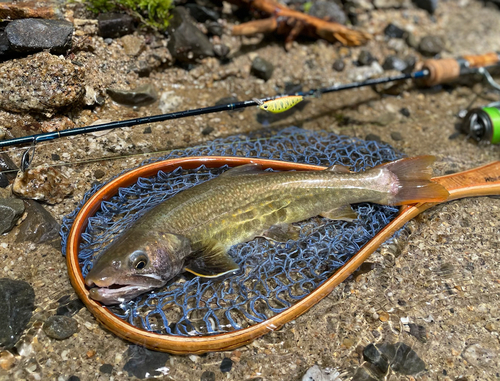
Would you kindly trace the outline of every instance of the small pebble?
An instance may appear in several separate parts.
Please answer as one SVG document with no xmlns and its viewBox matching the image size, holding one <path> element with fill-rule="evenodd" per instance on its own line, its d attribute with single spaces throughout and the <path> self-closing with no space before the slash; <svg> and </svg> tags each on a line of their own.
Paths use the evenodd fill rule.
<svg viewBox="0 0 500 381">
<path fill-rule="evenodd" d="M 370 141 L 374 141 L 381 142 L 381 140 L 380 136 L 372 133 L 366 135 L 365 140 Z"/>
<path fill-rule="evenodd" d="M 419 44 L 418 48 L 421 53 L 426 56 L 434 56 L 440 53 L 444 49 L 445 43 L 442 37 L 438 36 L 427 36 L 422 38 Z"/>
<path fill-rule="evenodd" d="M 77 376 L 73 375 L 69 377 L 67 381 L 80 381 L 80 378 Z"/>
<path fill-rule="evenodd" d="M 496 359 L 498 356 L 498 354 L 492 350 L 484 347 L 481 344 L 477 343 L 469 346 L 463 351 L 462 356 L 468 362 L 473 365 L 479 368 L 486 369 L 493 368 L 495 365 Z"/>
<path fill-rule="evenodd" d="M 345 68 L 345 64 L 343 60 L 342 59 L 338 59 L 333 63 L 332 67 L 335 71 L 340 72 L 342 72 L 344 69 Z"/>
<path fill-rule="evenodd" d="M 390 317 L 388 313 L 386 312 L 382 312 L 379 314 L 379 318 L 382 322 L 386 322 L 388 321 Z"/>
<path fill-rule="evenodd" d="M 400 111 L 401 114 L 406 117 L 409 117 L 411 114 L 408 108 L 404 107 L 405 108 L 401 108 Z"/>
<path fill-rule="evenodd" d="M 202 135 L 206 136 L 208 135 L 214 131 L 214 128 L 210 126 L 205 127 L 202 131 Z"/>
<path fill-rule="evenodd" d="M 370 65 L 371 63 L 375 61 L 375 59 L 371 53 L 367 50 L 362 50 L 359 55 L 358 57 L 358 61 L 359 65 L 364 66 Z"/>
<path fill-rule="evenodd" d="M 231 359 L 226 357 L 222 361 L 220 367 L 221 372 L 226 373 L 231 371 L 233 364 L 232 360 Z"/>
<path fill-rule="evenodd" d="M 201 376 L 201 377 L 200 381 L 215 381 L 215 373 L 211 371 L 205 371 Z"/>
<path fill-rule="evenodd" d="M 147 83 L 130 90 L 114 89 L 109 88 L 106 90 L 109 96 L 117 103 L 128 106 L 139 107 L 148 105 L 154 103 L 158 99 L 158 95 L 155 86 L 151 83 Z"/>
<path fill-rule="evenodd" d="M 222 58 L 226 58 L 230 51 L 230 49 L 227 45 L 223 44 L 215 44 L 213 47 L 214 53 L 217 57 Z"/>
<path fill-rule="evenodd" d="M 221 36 L 223 35 L 223 31 L 224 29 L 222 25 L 215 21 L 207 21 L 205 24 L 205 25 L 207 29 L 208 33 L 217 36 Z"/>
<path fill-rule="evenodd" d="M 48 318 L 43 327 L 44 332 L 50 337 L 59 340 L 63 340 L 68 338 L 78 331 L 78 323 L 72 318 L 67 316 L 61 315 L 55 315 Z"/>
<path fill-rule="evenodd" d="M 100 179 L 105 176 L 105 172 L 101 169 L 98 169 L 94 171 L 94 176 L 96 179 Z"/>
<path fill-rule="evenodd" d="M 405 34 L 405 31 L 397 26 L 391 23 L 389 24 L 388 24 L 384 30 L 384 34 L 389 37 L 392 38 L 403 38 Z"/>
<path fill-rule="evenodd" d="M 387 56 L 382 66 L 384 70 L 395 70 L 403 72 L 407 67 L 407 63 L 402 59 L 398 57 L 394 56 Z"/>
<path fill-rule="evenodd" d="M 0 353 L 0 367 L 4 370 L 8 370 L 12 368 L 14 366 L 16 362 L 16 358 L 15 357 L 10 351 L 5 350 L 1 352 Z"/>
<path fill-rule="evenodd" d="M 403 137 L 400 132 L 396 131 L 392 132 L 391 133 L 391 138 L 395 141 L 399 141 L 403 140 Z"/>
<path fill-rule="evenodd" d="M 106 374 L 111 374 L 113 370 L 113 365 L 109 364 L 103 364 L 99 369 L 100 372 Z"/>
<path fill-rule="evenodd" d="M 252 62 L 251 67 L 251 74 L 252 74 L 257 77 L 266 81 L 270 79 L 272 76 L 274 69 L 274 65 L 271 63 L 265 60 L 260 57 L 256 57 Z"/>
<path fill-rule="evenodd" d="M 127 14 L 123 13 L 118 13 L 108 12 L 99 14 L 98 19 L 98 32 L 101 37 L 105 38 L 104 42 L 108 44 L 112 43 L 112 38 L 120 37 L 127 34 L 134 32 L 134 21 L 133 17 Z"/>
</svg>

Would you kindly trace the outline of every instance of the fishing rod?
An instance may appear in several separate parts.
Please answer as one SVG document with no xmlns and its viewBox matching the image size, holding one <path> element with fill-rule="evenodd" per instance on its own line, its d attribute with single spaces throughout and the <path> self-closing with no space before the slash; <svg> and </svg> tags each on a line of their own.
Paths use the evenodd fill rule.
<svg viewBox="0 0 500 381">
<path fill-rule="evenodd" d="M 31 147 L 24 152 L 21 163 L 21 169 L 26 170 L 32 161 L 37 143 L 48 141 L 60 138 L 98 132 L 118 128 L 130 127 L 143 124 L 160 122 L 218 112 L 235 110 L 253 106 L 258 106 L 282 100 L 288 97 L 317 97 L 323 94 L 410 79 L 421 81 L 425 86 L 433 86 L 451 81 L 462 75 L 477 73 L 483 75 L 492 86 L 500 90 L 500 86 L 494 82 L 488 71 L 489 68 L 498 66 L 500 62 L 500 53 L 491 52 L 483 55 L 470 55 L 461 57 L 457 59 L 450 58 L 444 59 L 429 59 L 424 62 L 421 69 L 415 72 L 343 84 L 339 84 L 307 91 L 273 96 L 222 105 L 218 105 L 169 113 L 131 119 L 45 133 L 37 134 L 0 141 L 0 148 L 21 144 L 31 143 Z M 284 111 L 297 103 L 293 103 L 293 105 L 281 111 Z"/>
</svg>

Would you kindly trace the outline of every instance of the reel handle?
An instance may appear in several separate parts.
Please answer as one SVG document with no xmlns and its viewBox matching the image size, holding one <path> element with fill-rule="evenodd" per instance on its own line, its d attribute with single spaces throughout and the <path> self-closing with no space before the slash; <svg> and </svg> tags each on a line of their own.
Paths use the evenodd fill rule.
<svg viewBox="0 0 500 381">
<path fill-rule="evenodd" d="M 422 82 L 427 86 L 434 86 L 439 84 L 448 82 L 457 78 L 466 71 L 471 68 L 481 67 L 493 65 L 500 62 L 500 55 L 494 52 L 490 52 L 483 55 L 467 55 L 457 59 L 450 58 L 442 59 L 429 59 L 423 62 L 423 69 L 429 70 L 429 75 Z"/>
</svg>

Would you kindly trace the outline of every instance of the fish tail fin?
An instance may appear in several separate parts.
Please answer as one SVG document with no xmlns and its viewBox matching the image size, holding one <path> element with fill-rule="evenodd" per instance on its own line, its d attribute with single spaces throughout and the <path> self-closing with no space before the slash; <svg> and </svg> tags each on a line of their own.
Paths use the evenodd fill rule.
<svg viewBox="0 0 500 381">
<path fill-rule="evenodd" d="M 431 165 L 435 162 L 436 156 L 428 155 L 410 158 L 406 158 L 385 164 L 380 167 L 388 170 L 397 177 L 397 186 L 394 190 L 393 195 L 389 200 L 390 204 L 395 205 L 401 205 L 422 202 L 440 202 L 446 200 L 449 196 L 448 191 L 441 185 L 431 181 L 432 172 Z"/>
</svg>

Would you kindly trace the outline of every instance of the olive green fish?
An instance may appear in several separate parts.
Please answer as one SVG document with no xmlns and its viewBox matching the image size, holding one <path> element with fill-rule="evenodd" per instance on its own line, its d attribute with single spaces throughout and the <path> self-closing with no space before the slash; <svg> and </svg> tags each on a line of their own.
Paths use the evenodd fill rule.
<svg viewBox="0 0 500 381">
<path fill-rule="evenodd" d="M 231 246 L 261 236 L 280 241 L 295 237 L 290 224 L 318 215 L 331 219 L 353 220 L 357 217 L 349 204 L 364 202 L 371 202 L 387 205 L 399 205 L 418 202 L 436 202 L 446 200 L 449 194 L 444 187 L 430 181 L 431 173 L 430 165 L 436 160 L 432 155 L 393 161 L 360 173 L 351 173 L 346 167 L 335 165 L 323 171 L 295 171 L 273 172 L 263 171 L 260 165 L 250 164 L 231 169 L 216 178 L 179 193 L 148 211 L 127 230 L 113 241 L 96 260 L 85 281 L 90 290 L 90 297 L 105 304 L 114 304 L 127 301 L 141 294 L 164 285 L 175 276 L 184 271 L 188 271 L 203 277 L 216 277 L 236 271 L 240 268 L 227 253 Z"/>
</svg>

